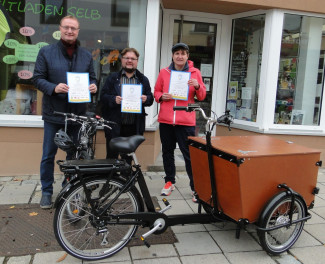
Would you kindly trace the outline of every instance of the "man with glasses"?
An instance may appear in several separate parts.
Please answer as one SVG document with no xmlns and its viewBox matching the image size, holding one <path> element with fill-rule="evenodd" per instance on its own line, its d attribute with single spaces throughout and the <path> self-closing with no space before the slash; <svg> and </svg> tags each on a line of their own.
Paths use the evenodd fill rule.
<svg viewBox="0 0 325 264">
<path fill-rule="evenodd" d="M 152 106 L 153 102 L 153 96 L 148 78 L 139 71 L 137 69 L 139 54 L 137 50 L 133 48 L 125 48 L 121 53 L 121 63 L 122 69 L 118 72 L 111 73 L 106 80 L 106 81 L 101 92 L 102 114 L 105 119 L 116 122 L 118 125 L 113 126 L 111 130 L 105 128 L 107 158 L 117 158 L 118 154 L 109 149 L 109 143 L 112 138 L 122 136 L 126 137 L 134 135 L 143 135 L 145 128 L 145 119 L 146 115 L 144 107 Z M 142 109 L 141 113 L 136 113 L 122 112 L 121 105 L 123 99 L 121 95 L 123 84 L 138 84 L 142 85 L 142 93 L 141 97 L 142 105 Z M 123 157 L 130 163 L 131 163 L 131 159 L 128 157 Z"/>
<path fill-rule="evenodd" d="M 44 129 L 43 152 L 40 168 L 40 175 L 42 187 L 42 197 L 40 203 L 40 207 L 44 209 L 52 208 L 52 200 L 54 176 L 54 162 L 58 147 L 54 144 L 54 138 L 55 134 L 60 128 L 64 128 L 64 117 L 52 114 L 54 111 L 72 113 L 79 115 L 85 114 L 87 105 L 84 103 L 69 103 L 68 98 L 69 87 L 67 84 L 67 72 L 89 73 L 89 89 L 90 93 L 97 93 L 96 78 L 91 53 L 85 49 L 80 47 L 77 39 L 79 32 L 79 21 L 73 16 L 62 17 L 59 28 L 61 33 L 61 39 L 57 43 L 43 47 L 39 52 L 35 66 L 33 78 L 34 85 L 43 92 L 42 111 L 42 118 L 44 121 Z M 78 127 L 68 126 L 71 128 L 68 132 L 75 142 L 78 140 Z M 67 159 L 72 158 L 72 155 L 68 155 Z"/>
</svg>

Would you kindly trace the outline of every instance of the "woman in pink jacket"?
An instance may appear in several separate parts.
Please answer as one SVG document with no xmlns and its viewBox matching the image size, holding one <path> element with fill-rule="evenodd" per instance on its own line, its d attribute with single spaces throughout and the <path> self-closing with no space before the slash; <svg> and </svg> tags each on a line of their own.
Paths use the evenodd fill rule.
<svg viewBox="0 0 325 264">
<path fill-rule="evenodd" d="M 165 173 L 165 184 L 160 194 L 168 197 L 175 188 L 175 175 L 176 171 L 175 166 L 174 152 L 177 142 L 184 158 L 187 172 L 190 181 L 190 185 L 192 192 L 192 198 L 193 202 L 196 202 L 194 186 L 190 158 L 187 142 L 188 136 L 195 136 L 196 115 L 195 112 L 173 111 L 173 106 L 186 106 L 189 104 L 194 103 L 194 97 L 200 101 L 204 100 L 206 95 L 206 89 L 204 85 L 200 71 L 193 66 L 193 62 L 188 60 L 189 56 L 189 49 L 187 45 L 183 43 L 178 43 L 172 47 L 172 62 L 168 67 L 161 70 L 157 79 L 154 91 L 154 95 L 156 102 L 160 104 L 160 108 L 158 117 L 161 143 L 162 143 L 162 154 Z M 171 73 L 171 71 L 181 71 L 190 72 L 190 79 L 188 82 L 189 87 L 188 100 L 175 100 L 169 92 L 169 88 Z"/>
</svg>

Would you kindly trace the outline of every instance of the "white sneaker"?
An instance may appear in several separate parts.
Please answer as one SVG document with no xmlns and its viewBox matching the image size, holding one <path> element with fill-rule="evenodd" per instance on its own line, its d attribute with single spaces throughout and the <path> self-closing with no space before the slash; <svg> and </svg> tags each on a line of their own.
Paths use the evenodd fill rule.
<svg viewBox="0 0 325 264">
<path fill-rule="evenodd" d="M 166 183 L 161 192 L 161 195 L 164 196 L 169 196 L 174 189 L 175 189 L 175 185 L 174 184 L 173 185 L 170 181 Z"/>
<path fill-rule="evenodd" d="M 198 202 L 196 196 L 198 194 L 194 191 L 192 191 L 192 200 L 195 204 L 196 203 Z"/>
</svg>

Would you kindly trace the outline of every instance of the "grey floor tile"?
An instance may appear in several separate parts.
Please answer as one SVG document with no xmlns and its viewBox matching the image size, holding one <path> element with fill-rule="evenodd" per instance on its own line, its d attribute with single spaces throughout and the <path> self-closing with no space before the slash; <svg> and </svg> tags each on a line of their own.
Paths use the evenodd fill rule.
<svg viewBox="0 0 325 264">
<path fill-rule="evenodd" d="M 206 227 L 208 231 L 218 231 L 225 230 L 236 230 L 236 224 L 232 222 L 226 221 L 224 222 L 218 222 L 211 224 L 206 224 L 205 227 Z"/>
<path fill-rule="evenodd" d="M 83 264 L 87 264 L 94 263 L 98 264 L 111 263 L 109 264 L 117 263 L 122 264 L 131 263 L 131 259 L 129 251 L 130 250 L 126 247 L 119 252 L 110 257 L 101 260 L 95 261 L 83 261 Z"/>
<path fill-rule="evenodd" d="M 321 224 L 325 223 L 325 207 L 320 207 L 318 208 L 314 208 L 311 210 L 309 210 L 309 214 L 310 213 L 312 217 L 305 223 L 305 225 L 314 224 Z"/>
<path fill-rule="evenodd" d="M 240 237 L 238 240 L 235 236 L 235 231 L 231 230 L 229 231 L 214 231 L 210 232 L 211 235 L 223 252 L 234 252 L 245 251 L 262 250 L 260 246 L 247 232 L 243 231 L 240 233 Z"/>
<path fill-rule="evenodd" d="M 177 187 L 177 188 L 181 194 L 183 198 L 187 200 L 187 199 L 191 199 L 192 198 L 192 194 L 191 190 L 189 186 L 185 187 Z"/>
<path fill-rule="evenodd" d="M 152 245 L 149 249 L 145 246 L 140 246 L 130 247 L 131 256 L 133 260 L 144 259 L 157 258 L 170 257 L 174 257 L 178 256 L 173 245 L 167 244 L 163 244 L 159 245 Z"/>
<path fill-rule="evenodd" d="M 305 231 L 312 235 L 315 238 L 324 244 L 325 244 L 325 224 L 317 224 L 313 225 L 305 225 L 304 230 L 305 228 Z"/>
<path fill-rule="evenodd" d="M 267 264 L 276 264 L 276 263 L 268 254 L 263 251 L 256 251 L 254 252 L 247 252 L 229 253 L 225 253 L 225 255 L 230 262 L 230 263 L 239 264 L 262 264 L 260 263 Z"/>
<path fill-rule="evenodd" d="M 317 246 L 322 244 L 311 235 L 303 230 L 301 234 L 296 242 L 293 246 L 294 247 L 302 247 Z"/>
<path fill-rule="evenodd" d="M 317 264 L 324 263 L 325 257 L 325 247 L 323 246 L 318 246 L 316 247 L 294 248 L 290 250 L 291 254 L 292 254 L 300 261 L 305 264 Z"/>
<path fill-rule="evenodd" d="M 177 188 L 190 188 L 189 183 L 189 179 L 186 173 L 180 174 L 179 172 L 176 177 L 176 184 Z"/>
<path fill-rule="evenodd" d="M 285 253 L 283 253 L 278 256 L 274 256 L 273 259 L 277 261 L 280 264 L 300 264 L 302 263 L 293 256 L 289 254 Z"/>
<path fill-rule="evenodd" d="M 11 257 L 10 257 L 8 261 L 7 260 L 7 264 L 29 264 L 31 260 L 31 255 L 29 255 L 25 256 Z"/>
<path fill-rule="evenodd" d="M 5 257 L 0 257 L 0 264 L 3 264 L 5 259 Z"/>
<path fill-rule="evenodd" d="M 173 226 L 171 227 L 173 231 L 175 234 L 182 233 L 199 232 L 205 232 L 207 231 L 203 224 L 189 224 L 187 225 L 181 225 Z"/>
<path fill-rule="evenodd" d="M 167 264 L 165 263 L 172 264 L 181 264 L 180 260 L 178 258 L 174 257 L 167 257 L 169 258 L 164 258 L 150 259 L 140 260 L 136 260 L 132 263 L 137 264 Z"/>
<path fill-rule="evenodd" d="M 324 183 L 325 183 L 325 172 L 323 171 L 321 171 L 318 173 L 317 182 Z"/>
<path fill-rule="evenodd" d="M 68 254 L 64 251 L 56 251 L 58 252 L 53 252 L 41 253 L 35 254 L 33 262 L 33 264 L 40 264 L 49 263 L 47 264 L 53 263 L 57 263 L 78 264 L 76 263 L 81 264 L 82 262 L 82 260 L 75 258 Z"/>
<path fill-rule="evenodd" d="M 189 214 L 193 213 L 193 212 L 190 207 L 186 202 L 187 201 L 181 200 L 170 200 L 168 199 L 172 207 L 164 213 L 168 215 L 177 214 Z M 161 208 L 164 208 L 165 206 L 162 201 L 159 201 Z"/>
<path fill-rule="evenodd" d="M 13 180 L 14 177 L 10 176 L 4 176 L 2 177 L 1 175 L 0 180 L 0 182 L 8 182 L 12 180 Z"/>
<path fill-rule="evenodd" d="M 186 233 L 176 234 L 176 236 L 179 242 L 174 244 L 175 245 L 180 256 L 190 255 L 207 254 L 220 253 L 221 251 L 220 249 L 210 236 L 208 232 L 197 232 L 195 233 Z"/>
<path fill-rule="evenodd" d="M 36 186 L 33 184 L 29 184 L 27 185 L 18 186 L 14 185 L 6 185 L 0 193 L 0 204 L 23 204 L 28 203 L 33 192 Z"/>
<path fill-rule="evenodd" d="M 41 190 L 37 191 L 35 191 L 32 197 L 31 201 L 32 205 L 34 203 L 38 203 L 36 204 L 40 203 L 41 198 L 42 194 Z"/>
<path fill-rule="evenodd" d="M 320 194 L 316 196 L 315 199 L 315 208 L 320 207 L 325 207 L 325 194 Z"/>
<path fill-rule="evenodd" d="M 182 256 L 181 259 L 182 263 L 185 264 L 199 264 L 197 263 L 206 264 L 230 264 L 230 263 L 223 254 L 205 254 L 207 255 L 202 255 L 186 256 Z"/>
</svg>

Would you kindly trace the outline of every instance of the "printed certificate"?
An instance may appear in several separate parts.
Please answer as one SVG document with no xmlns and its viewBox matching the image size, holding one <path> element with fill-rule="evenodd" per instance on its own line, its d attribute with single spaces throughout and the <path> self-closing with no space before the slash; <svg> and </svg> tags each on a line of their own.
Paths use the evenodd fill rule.
<svg viewBox="0 0 325 264">
<path fill-rule="evenodd" d="M 142 92 L 142 85 L 140 84 L 122 84 L 122 89 L 121 94 L 122 98 L 121 105 L 121 112 L 132 113 L 142 113 L 142 98 L 141 100 Z"/>
<path fill-rule="evenodd" d="M 88 73 L 67 72 L 67 83 L 69 87 L 68 97 L 68 101 L 71 103 L 79 103 L 90 102 L 91 100 L 89 88 L 89 73 Z"/>
<path fill-rule="evenodd" d="M 170 83 L 169 88 L 169 92 L 172 96 L 173 99 L 182 100 L 188 100 L 188 95 L 189 89 L 188 82 L 190 79 L 191 74 L 190 72 L 176 71 L 171 71 Z"/>
</svg>

